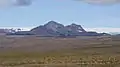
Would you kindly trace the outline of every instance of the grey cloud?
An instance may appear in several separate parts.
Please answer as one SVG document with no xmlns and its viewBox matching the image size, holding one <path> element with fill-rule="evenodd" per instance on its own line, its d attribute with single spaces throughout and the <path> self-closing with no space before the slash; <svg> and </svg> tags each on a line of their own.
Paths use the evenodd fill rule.
<svg viewBox="0 0 120 67">
<path fill-rule="evenodd" d="M 90 4 L 94 4 L 105 5 L 116 4 L 120 3 L 120 0 L 75 0 L 78 1 L 82 1 Z"/>
<path fill-rule="evenodd" d="M 15 5 L 20 6 L 24 6 L 31 5 L 32 4 L 32 0 L 16 0 L 16 1 Z"/>
<path fill-rule="evenodd" d="M 32 4 L 32 0 L 0 0 L 0 7 L 13 6 L 27 6 Z"/>
</svg>

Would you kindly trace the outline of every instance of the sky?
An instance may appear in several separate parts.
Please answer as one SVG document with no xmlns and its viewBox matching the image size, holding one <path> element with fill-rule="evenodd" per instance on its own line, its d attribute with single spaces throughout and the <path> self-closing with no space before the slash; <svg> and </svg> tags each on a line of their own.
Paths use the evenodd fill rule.
<svg viewBox="0 0 120 67">
<path fill-rule="evenodd" d="M 66 25 L 70 25 L 68 24 L 74 23 L 82 25 L 82 27 L 86 29 L 86 30 L 102 32 L 120 32 L 120 4 L 116 2 L 115 4 L 112 3 L 108 4 L 107 0 L 106 0 L 107 4 L 103 5 L 105 3 L 100 4 L 97 2 L 91 2 L 94 0 L 89 1 L 85 0 L 86 1 L 72 0 L 34 0 L 31 5 L 14 6 L 8 5 L 7 6 L 2 4 L 2 6 L 0 8 L 0 28 L 9 27 L 17 27 L 32 28 L 37 26 L 42 25 L 46 23 L 51 20 L 53 20 L 60 23 Z M 118 0 L 111 0 L 113 2 Z M 1 6 L 2 0 L 0 0 L 1 3 L 0 4 Z"/>
</svg>

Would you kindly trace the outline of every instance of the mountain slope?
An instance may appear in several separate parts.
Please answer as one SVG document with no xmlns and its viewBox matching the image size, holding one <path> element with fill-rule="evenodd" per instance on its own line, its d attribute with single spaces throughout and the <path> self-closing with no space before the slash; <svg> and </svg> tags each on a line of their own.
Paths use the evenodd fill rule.
<svg viewBox="0 0 120 67">
<path fill-rule="evenodd" d="M 80 25 L 75 24 L 73 23 L 70 25 L 65 26 L 62 24 L 58 23 L 54 21 L 49 21 L 49 22 L 43 25 L 41 25 L 32 29 L 29 31 L 24 31 L 26 32 L 22 31 L 21 31 L 13 33 L 11 34 L 13 34 L 17 35 L 15 34 L 20 35 L 18 34 L 23 35 L 21 34 L 26 35 L 24 34 L 29 35 L 27 34 L 32 35 L 47 36 L 60 36 L 64 37 L 68 36 L 66 37 L 71 36 L 93 36 L 104 35 L 101 33 L 93 32 L 89 32 L 85 31 L 83 27 Z"/>
<path fill-rule="evenodd" d="M 90 33 L 92 32 L 87 32 L 83 29 L 81 25 L 78 25 L 73 23 L 70 25 L 65 26 L 61 24 L 54 21 L 49 21 L 49 22 L 42 26 L 39 26 L 35 28 L 31 29 L 31 32 L 37 35 L 46 36 L 73 36 L 86 35 L 92 35 L 90 34 L 94 35 L 98 35 L 97 34 L 96 32 L 92 33 L 94 32 Z"/>
</svg>

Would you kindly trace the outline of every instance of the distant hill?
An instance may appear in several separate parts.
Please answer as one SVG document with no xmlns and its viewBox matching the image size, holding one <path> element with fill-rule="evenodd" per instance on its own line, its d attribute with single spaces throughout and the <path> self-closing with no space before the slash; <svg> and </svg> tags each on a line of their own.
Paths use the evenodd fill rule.
<svg viewBox="0 0 120 67">
<path fill-rule="evenodd" d="M 90 32 L 88 32 L 85 30 L 84 29 L 81 25 L 76 25 L 78 24 L 73 23 L 69 25 L 65 26 L 64 25 L 59 23 L 55 21 L 49 21 L 49 22 L 43 25 L 41 25 L 32 29 L 29 31 L 20 31 L 13 33 L 8 33 L 11 35 L 32 35 L 47 36 L 57 36 L 64 37 L 79 36 L 96 36 L 105 35 L 105 33 Z"/>
<path fill-rule="evenodd" d="M 56 36 L 63 35 L 67 35 L 72 34 L 70 35 L 74 34 L 78 34 L 80 32 L 87 32 L 79 25 L 73 24 L 66 26 L 63 25 L 54 21 L 49 21 L 48 23 L 42 26 L 38 26 L 38 27 L 32 29 L 31 32 L 37 35 L 50 36 Z"/>
<path fill-rule="evenodd" d="M 15 30 L 11 29 L 0 29 L 0 35 L 6 35 L 8 33 L 15 33 Z"/>
<path fill-rule="evenodd" d="M 81 25 L 76 25 L 78 24 L 73 23 L 70 25 L 65 26 L 62 24 L 58 23 L 54 21 L 50 21 L 44 25 L 36 27 L 36 28 L 31 29 L 31 32 L 35 34 L 35 35 L 48 36 L 92 36 L 103 35 L 101 34 L 100 34 L 96 32 L 88 32 L 85 30 L 84 29 Z"/>
</svg>

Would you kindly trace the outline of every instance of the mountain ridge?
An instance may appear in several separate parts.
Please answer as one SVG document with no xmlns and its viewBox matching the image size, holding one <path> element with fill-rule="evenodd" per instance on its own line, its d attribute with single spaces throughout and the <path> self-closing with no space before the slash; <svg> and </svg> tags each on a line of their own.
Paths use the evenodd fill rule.
<svg viewBox="0 0 120 67">
<path fill-rule="evenodd" d="M 10 32 L 6 34 L 13 35 L 32 35 L 47 36 L 60 36 L 64 37 L 68 36 L 66 37 L 71 36 L 96 36 L 103 35 L 103 33 L 91 32 L 86 31 L 82 26 L 77 24 L 73 23 L 69 25 L 66 25 L 66 26 L 62 24 L 55 21 L 49 21 L 49 22 L 43 25 L 41 25 L 31 29 L 30 31 L 21 31 L 19 28 L 17 32 L 12 33 Z"/>
<path fill-rule="evenodd" d="M 91 32 L 86 31 L 82 26 L 77 24 L 73 23 L 69 25 L 66 25 L 66 26 L 62 24 L 55 21 L 49 21 L 49 22 L 43 25 L 41 25 L 30 30 L 31 32 L 32 33 L 36 35 L 49 36 L 96 36 L 103 35 L 103 33 Z"/>
<path fill-rule="evenodd" d="M 76 33 L 76 34 L 79 33 L 81 31 L 81 32 L 87 32 L 81 27 L 81 25 L 78 25 L 73 23 L 71 25 L 67 25 L 65 26 L 63 24 L 61 24 L 55 21 L 50 21 L 47 23 L 41 26 L 39 26 L 30 30 L 32 32 L 35 33 L 36 35 L 39 35 L 41 33 L 41 34 L 43 33 L 44 35 L 46 35 L 46 33 L 52 36 L 53 35 L 53 36 L 59 36 L 59 35 L 68 35 L 69 32 L 71 35 L 72 33 Z M 42 32 L 42 33 L 41 32 Z"/>
</svg>

